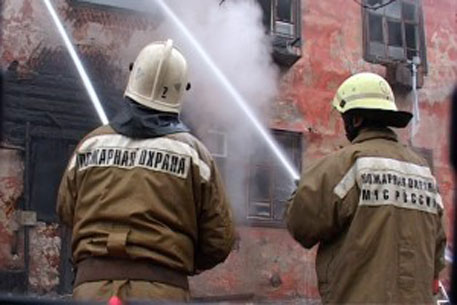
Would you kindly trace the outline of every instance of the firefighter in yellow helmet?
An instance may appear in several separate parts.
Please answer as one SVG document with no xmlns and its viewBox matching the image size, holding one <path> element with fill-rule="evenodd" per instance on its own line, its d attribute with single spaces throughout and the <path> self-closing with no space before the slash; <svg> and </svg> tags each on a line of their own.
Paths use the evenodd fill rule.
<svg viewBox="0 0 457 305">
<path fill-rule="evenodd" d="M 125 95 L 127 109 L 110 123 L 91 132 L 78 145 L 63 177 L 59 191 L 57 210 L 63 222 L 72 228 L 72 248 L 76 274 L 73 295 L 75 299 L 104 301 L 114 296 L 124 299 L 135 299 L 183 301 L 189 299 L 188 276 L 212 268 L 225 260 L 231 250 L 234 239 L 234 229 L 231 211 L 219 173 L 209 151 L 188 130 L 179 119 L 182 95 L 189 86 L 187 79 L 187 64 L 185 59 L 170 41 L 150 43 L 139 54 L 133 65 Z"/>
<path fill-rule="evenodd" d="M 446 240 L 442 223 L 443 205 L 434 176 L 424 159 L 399 142 L 396 134 L 390 127 L 406 127 L 412 116 L 409 112 L 398 111 L 391 88 L 383 78 L 373 73 L 360 73 L 350 77 L 339 87 L 333 101 L 333 107 L 342 114 L 347 137 L 352 142 L 348 146 L 325 157 L 310 165 L 304 170 L 297 190 L 291 200 L 287 215 L 287 225 L 292 237 L 307 249 L 319 243 L 316 262 L 319 290 L 324 304 L 431 304 L 433 300 L 433 284 L 438 278 L 440 270 L 444 267 L 444 251 Z"/>
</svg>

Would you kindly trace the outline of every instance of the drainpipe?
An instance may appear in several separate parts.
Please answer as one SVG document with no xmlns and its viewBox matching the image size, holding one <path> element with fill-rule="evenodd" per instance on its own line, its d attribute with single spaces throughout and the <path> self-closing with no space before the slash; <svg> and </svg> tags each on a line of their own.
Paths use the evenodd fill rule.
<svg viewBox="0 0 457 305">
<path fill-rule="evenodd" d="M 408 60 L 408 64 L 410 64 L 412 69 L 411 70 L 412 83 L 413 105 L 413 117 L 411 131 L 410 140 L 413 144 L 413 140 L 419 128 L 420 120 L 420 111 L 418 98 L 417 85 L 417 73 L 418 69 L 417 68 L 421 63 L 420 57 L 416 56 L 414 56 L 412 60 Z"/>
<path fill-rule="evenodd" d="M 451 107 L 452 111 L 451 115 L 450 146 L 450 159 L 453 170 L 454 176 L 454 181 L 457 186 L 457 85 L 454 90 Z M 451 303 L 456 303 L 457 299 L 457 264 L 452 264 L 451 289 Z M 454 221 L 453 229 L 454 235 L 453 246 L 453 256 L 457 256 L 457 222 Z M 457 219 L 457 195 L 454 191 L 454 219 Z"/>
</svg>

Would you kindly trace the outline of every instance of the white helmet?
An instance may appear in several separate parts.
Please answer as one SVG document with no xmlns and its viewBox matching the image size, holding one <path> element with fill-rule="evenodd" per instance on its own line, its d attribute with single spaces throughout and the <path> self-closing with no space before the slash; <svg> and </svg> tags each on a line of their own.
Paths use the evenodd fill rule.
<svg viewBox="0 0 457 305">
<path fill-rule="evenodd" d="M 155 42 L 148 45 L 142 49 L 134 63 L 133 68 L 130 74 L 129 81 L 124 95 L 145 106 L 159 111 L 176 113 L 180 112 L 181 105 L 180 101 L 185 90 L 189 88 L 187 76 L 187 63 L 185 58 L 177 49 L 173 47 L 173 41 L 169 40 L 165 42 Z"/>
</svg>

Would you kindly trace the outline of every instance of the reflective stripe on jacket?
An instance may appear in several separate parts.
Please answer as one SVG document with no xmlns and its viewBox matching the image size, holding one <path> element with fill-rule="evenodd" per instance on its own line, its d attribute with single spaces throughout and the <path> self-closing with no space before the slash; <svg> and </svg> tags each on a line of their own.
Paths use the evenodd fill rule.
<svg viewBox="0 0 457 305">
<path fill-rule="evenodd" d="M 444 266 L 444 251 L 446 240 L 442 222 L 443 206 L 436 182 L 425 160 L 398 142 L 396 135 L 389 129 L 366 129 L 350 145 L 316 162 L 303 172 L 300 183 L 288 209 L 287 224 L 292 236 L 306 248 L 310 248 L 319 243 L 316 261 L 316 266 L 320 293 L 325 304 L 346 303 L 418 304 L 431 303 L 433 281 Z"/>
<path fill-rule="evenodd" d="M 193 136 L 185 132 L 147 139 L 134 139 L 118 134 L 110 126 L 103 126 L 92 132 L 79 143 L 65 173 L 59 190 L 57 210 L 63 222 L 72 227 L 72 241 L 73 261 L 77 263 L 90 256 L 128 257 L 134 259 L 144 259 L 191 275 L 197 270 L 206 270 L 225 260 L 231 249 L 234 239 L 234 227 L 230 208 L 219 173 L 211 156 L 205 147 Z"/>
</svg>

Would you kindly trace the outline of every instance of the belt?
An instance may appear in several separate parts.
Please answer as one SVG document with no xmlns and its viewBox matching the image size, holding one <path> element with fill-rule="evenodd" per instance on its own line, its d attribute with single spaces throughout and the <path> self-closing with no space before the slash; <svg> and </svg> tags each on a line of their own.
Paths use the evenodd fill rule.
<svg viewBox="0 0 457 305">
<path fill-rule="evenodd" d="M 104 257 L 92 257 L 83 260 L 77 264 L 77 271 L 74 285 L 75 287 L 83 283 L 87 282 L 109 280 L 137 280 L 163 283 L 178 287 L 187 290 L 189 289 L 187 275 L 181 272 L 143 260 L 138 260 Z"/>
</svg>

